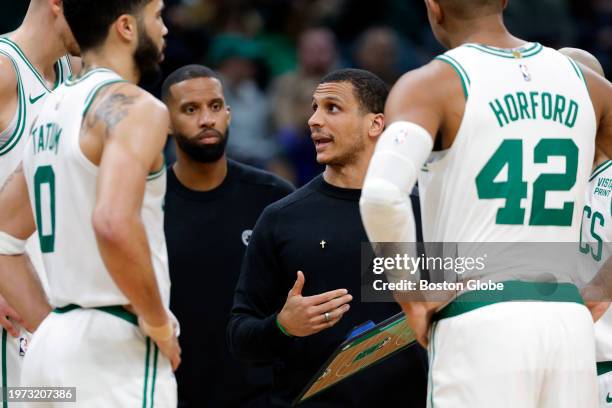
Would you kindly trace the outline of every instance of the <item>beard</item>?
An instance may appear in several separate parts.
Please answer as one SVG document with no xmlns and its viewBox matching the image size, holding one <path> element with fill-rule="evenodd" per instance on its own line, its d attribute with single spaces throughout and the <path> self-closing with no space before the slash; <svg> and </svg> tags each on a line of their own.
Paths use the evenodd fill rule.
<svg viewBox="0 0 612 408">
<path fill-rule="evenodd" d="M 229 135 L 229 129 L 225 131 L 225 136 L 215 129 L 206 129 L 202 132 L 214 132 L 220 140 L 218 143 L 212 144 L 202 144 L 198 142 L 199 137 L 191 138 L 179 133 L 174 134 L 173 136 L 179 148 L 193 160 L 200 163 L 211 163 L 219 160 L 224 155 Z"/>
<path fill-rule="evenodd" d="M 133 56 L 135 63 L 140 75 L 140 79 L 139 83 L 143 85 L 147 85 L 151 86 L 156 84 L 161 78 L 161 73 L 160 62 L 162 58 L 162 53 L 151 38 L 147 33 L 145 27 L 141 24 L 139 27 L 139 33 L 138 44 Z"/>
</svg>

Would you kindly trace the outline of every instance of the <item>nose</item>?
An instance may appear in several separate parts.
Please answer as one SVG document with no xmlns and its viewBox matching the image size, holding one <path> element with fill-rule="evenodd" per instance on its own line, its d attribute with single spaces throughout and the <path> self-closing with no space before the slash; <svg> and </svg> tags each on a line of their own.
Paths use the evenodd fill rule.
<svg viewBox="0 0 612 408">
<path fill-rule="evenodd" d="M 323 126 L 323 120 L 322 115 L 319 108 L 317 108 L 313 113 L 309 119 L 308 122 L 309 127 L 319 127 Z"/>
<path fill-rule="evenodd" d="M 214 115 L 212 115 L 208 109 L 203 109 L 201 114 L 199 117 L 199 124 L 198 122 L 199 127 L 209 128 L 214 127 L 215 123 L 215 120 Z"/>
<path fill-rule="evenodd" d="M 165 37 L 168 33 L 169 31 L 166 25 L 164 20 L 162 18 L 162 37 Z"/>
</svg>

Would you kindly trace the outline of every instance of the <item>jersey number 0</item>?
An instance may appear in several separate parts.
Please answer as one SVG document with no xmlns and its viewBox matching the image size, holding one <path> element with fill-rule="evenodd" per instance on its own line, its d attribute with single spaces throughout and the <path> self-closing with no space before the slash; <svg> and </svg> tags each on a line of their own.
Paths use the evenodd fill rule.
<svg viewBox="0 0 612 408">
<path fill-rule="evenodd" d="M 54 251 L 55 235 L 55 174 L 51 166 L 48 165 L 37 168 L 34 177 L 35 211 L 38 234 L 42 253 L 49 253 Z"/>
</svg>

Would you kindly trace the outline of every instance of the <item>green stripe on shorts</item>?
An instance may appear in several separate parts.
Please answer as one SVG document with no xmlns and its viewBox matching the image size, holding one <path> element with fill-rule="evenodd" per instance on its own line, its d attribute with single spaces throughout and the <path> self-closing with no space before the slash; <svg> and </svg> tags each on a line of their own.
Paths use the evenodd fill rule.
<svg viewBox="0 0 612 408">
<path fill-rule="evenodd" d="M 143 403 L 142 408 L 146 408 L 147 406 L 147 395 L 149 367 L 149 360 L 151 344 L 151 341 L 149 337 L 147 337 L 146 342 L 145 366 L 144 380 L 143 395 Z"/>
<path fill-rule="evenodd" d="M 153 369 L 152 383 L 151 390 L 151 408 L 155 407 L 154 406 L 154 397 L 156 382 L 157 366 L 159 350 L 157 346 L 155 345 L 154 344 L 154 348 Z"/>
<path fill-rule="evenodd" d="M 2 394 L 3 408 L 8 408 L 8 395 L 7 374 L 7 362 L 6 358 L 7 340 L 7 331 L 2 328 L 1 352 L 2 360 Z"/>
</svg>

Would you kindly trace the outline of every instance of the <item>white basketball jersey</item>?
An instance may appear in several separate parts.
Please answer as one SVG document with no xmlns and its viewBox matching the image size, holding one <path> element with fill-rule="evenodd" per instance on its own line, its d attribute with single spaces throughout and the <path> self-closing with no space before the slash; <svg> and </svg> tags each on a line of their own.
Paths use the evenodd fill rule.
<svg viewBox="0 0 612 408">
<path fill-rule="evenodd" d="M 22 158 L 24 148 L 28 138 L 27 133 L 42 107 L 45 98 L 53 89 L 49 89 L 44 80 L 17 45 L 8 38 L 0 38 L 0 54 L 9 58 L 15 70 L 17 77 L 17 84 L 18 103 L 16 112 L 9 126 L 5 129 L 0 129 L 0 185 L 3 185 L 6 180 L 17 167 Z M 72 75 L 71 69 L 68 57 L 63 57 L 55 64 L 56 81 L 54 89 Z"/>
<path fill-rule="evenodd" d="M 32 208 L 34 212 L 50 289 L 48 294 L 52 305 L 58 307 L 74 304 L 84 307 L 92 307 L 128 304 L 128 300 L 115 284 L 105 266 L 98 249 L 92 223 L 92 215 L 96 200 L 96 190 L 98 167 L 88 160 L 81 150 L 79 141 L 83 118 L 101 88 L 124 80 L 109 69 L 94 69 L 75 81 L 69 80 L 46 98 L 44 107 L 31 131 L 31 139 L 26 147 L 23 162 Z M 141 216 L 146 230 L 152 256 L 152 261 L 164 304 L 169 305 L 169 279 L 166 246 L 163 227 L 163 201 L 166 187 L 165 167 L 148 177 Z"/>
<path fill-rule="evenodd" d="M 17 108 L 12 120 L 6 128 L 0 130 L 0 186 L 4 185 L 9 176 L 15 171 L 22 159 L 25 146 L 28 140 L 29 129 L 42 108 L 46 96 L 72 75 L 70 62 L 67 56 L 63 57 L 55 63 L 56 80 L 53 88 L 49 88 L 44 80 L 16 43 L 7 38 L 0 38 L 0 55 L 7 57 L 11 61 L 17 77 L 17 93 L 18 99 Z M 36 270 L 46 291 L 48 289 L 45 274 L 43 270 L 41 255 L 37 239 L 33 235 L 27 242 L 26 248 L 30 259 Z"/>
<path fill-rule="evenodd" d="M 579 250 L 583 257 L 583 283 L 589 282 L 612 253 L 612 161 L 608 160 L 596 168 L 591 175 L 586 193 L 586 199 L 582 214 L 580 241 Z M 595 333 L 597 341 L 596 347 L 597 361 L 601 362 L 612 361 L 612 309 L 609 309 L 595 325 Z"/>
<path fill-rule="evenodd" d="M 465 44 L 438 57 L 453 68 L 461 80 L 466 99 L 465 112 L 459 129 L 451 148 L 443 152 L 436 152 L 420 172 L 419 181 L 424 240 L 428 242 L 474 243 L 493 242 L 503 243 L 532 242 L 576 242 L 587 179 L 593 159 L 596 119 L 583 74 L 574 62 L 556 51 L 536 43 L 530 43 L 518 49 L 508 50 L 473 44 Z M 532 271 L 516 272 L 520 265 L 518 255 L 498 271 L 488 265 L 487 276 L 504 271 L 499 278 L 532 280 Z"/>
</svg>

